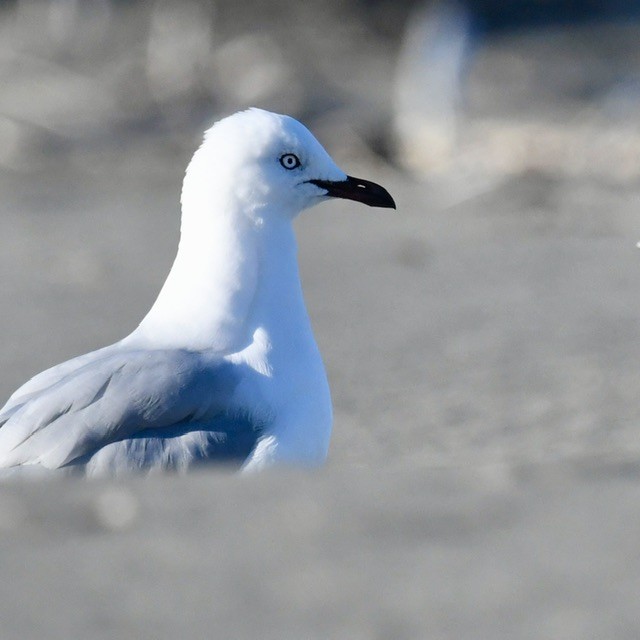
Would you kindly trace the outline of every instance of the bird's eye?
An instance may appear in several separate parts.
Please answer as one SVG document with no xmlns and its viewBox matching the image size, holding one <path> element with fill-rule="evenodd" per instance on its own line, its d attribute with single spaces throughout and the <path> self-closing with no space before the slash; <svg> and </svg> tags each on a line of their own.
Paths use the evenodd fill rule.
<svg viewBox="0 0 640 640">
<path fill-rule="evenodd" d="M 300 166 L 301 164 L 300 160 L 296 155 L 291 153 L 288 153 L 281 156 L 279 160 L 281 165 L 288 170 L 292 170 Z"/>
</svg>

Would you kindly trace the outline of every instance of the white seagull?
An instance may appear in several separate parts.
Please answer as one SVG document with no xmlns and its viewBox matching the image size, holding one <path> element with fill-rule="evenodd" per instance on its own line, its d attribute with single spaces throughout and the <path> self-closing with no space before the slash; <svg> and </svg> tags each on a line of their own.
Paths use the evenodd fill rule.
<svg viewBox="0 0 640 640">
<path fill-rule="evenodd" d="M 97 476 L 162 469 L 183 471 L 202 461 L 235 462 L 248 471 L 280 464 L 318 465 L 326 458 L 332 425 L 332 404 L 324 367 L 312 331 L 301 289 L 292 221 L 302 210 L 332 197 L 352 199 L 371 206 L 396 208 L 391 195 L 378 184 L 345 175 L 305 126 L 292 118 L 252 108 L 223 119 L 208 130 L 187 169 L 183 185 L 181 235 L 176 259 L 152 309 L 130 335 L 114 344 L 70 360 L 40 373 L 18 389 L 0 411 L 0 469 L 24 470 L 57 469 Z"/>
</svg>

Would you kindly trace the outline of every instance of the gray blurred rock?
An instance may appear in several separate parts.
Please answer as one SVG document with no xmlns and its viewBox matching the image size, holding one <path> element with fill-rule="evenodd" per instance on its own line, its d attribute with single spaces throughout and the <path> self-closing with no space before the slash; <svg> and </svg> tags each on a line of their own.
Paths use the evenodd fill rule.
<svg viewBox="0 0 640 640">
<path fill-rule="evenodd" d="M 46 637 L 227 638 L 369 638 L 544 639 L 557 636 L 569 640 L 591 638 L 634 639 L 640 629 L 637 605 L 640 521 L 637 510 L 628 508 L 639 500 L 638 464 L 613 461 L 560 466 L 425 470 L 414 467 L 374 474 L 335 469 L 323 475 L 275 474 L 243 479 L 207 473 L 136 481 L 126 485 L 65 483 L 3 486 L 0 506 L 10 500 L 24 513 L 19 528 L 0 530 L 0 567 L 4 578 L 0 592 L 2 638 Z M 126 529 L 96 526 L 93 506 L 106 495 L 125 496 L 138 505 L 139 515 Z"/>
</svg>

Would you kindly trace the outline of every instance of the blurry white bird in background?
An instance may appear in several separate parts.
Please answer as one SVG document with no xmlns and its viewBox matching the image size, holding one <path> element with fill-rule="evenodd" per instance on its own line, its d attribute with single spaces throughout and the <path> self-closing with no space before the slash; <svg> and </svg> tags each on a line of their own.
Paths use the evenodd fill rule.
<svg viewBox="0 0 640 640">
<path fill-rule="evenodd" d="M 468 8 L 463 4 L 456 2 L 437 2 L 416 8 L 407 23 L 407 29 L 398 62 L 394 98 L 394 124 L 398 145 L 398 158 L 405 168 L 420 176 L 426 176 L 431 172 L 448 166 L 456 150 L 457 142 L 457 121 L 460 105 L 462 81 L 470 45 L 471 18 Z"/>
<path fill-rule="evenodd" d="M 332 197 L 347 198 L 372 206 L 396 208 L 390 194 L 377 184 L 347 176 L 303 125 L 291 118 L 252 108 L 221 120 L 209 130 L 187 169 L 183 187 L 181 236 L 176 260 L 153 307 L 132 334 L 115 344 L 71 360 L 39 374 L 15 392 L 0 413 L 0 469 L 57 469 L 103 475 L 153 469 L 184 470 L 202 461 L 232 461 L 251 470 L 282 463 L 310 465 L 321 463 L 326 457 L 332 424 L 332 409 L 328 383 L 303 300 L 292 221 L 304 209 Z"/>
</svg>

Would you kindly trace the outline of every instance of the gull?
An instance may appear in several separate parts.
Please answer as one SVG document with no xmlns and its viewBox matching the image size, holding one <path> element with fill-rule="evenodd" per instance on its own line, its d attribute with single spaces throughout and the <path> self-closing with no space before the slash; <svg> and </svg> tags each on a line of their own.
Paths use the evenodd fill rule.
<svg viewBox="0 0 640 640">
<path fill-rule="evenodd" d="M 381 185 L 345 175 L 307 128 L 293 118 L 254 108 L 231 115 L 211 126 L 186 170 L 181 197 L 182 213 L 180 239 L 176 258 L 155 303 L 136 329 L 119 342 L 59 364 L 33 377 L 15 392 L 0 411 L 0 469 L 15 471 L 57 470 L 89 476 L 111 476 L 157 470 L 183 471 L 205 462 L 230 462 L 249 472 L 280 465 L 315 466 L 326 460 L 332 426 L 332 403 L 326 375 L 304 302 L 297 261 L 297 249 L 292 222 L 301 211 L 330 198 L 350 199 L 371 206 L 396 208 L 392 197 Z"/>
</svg>

